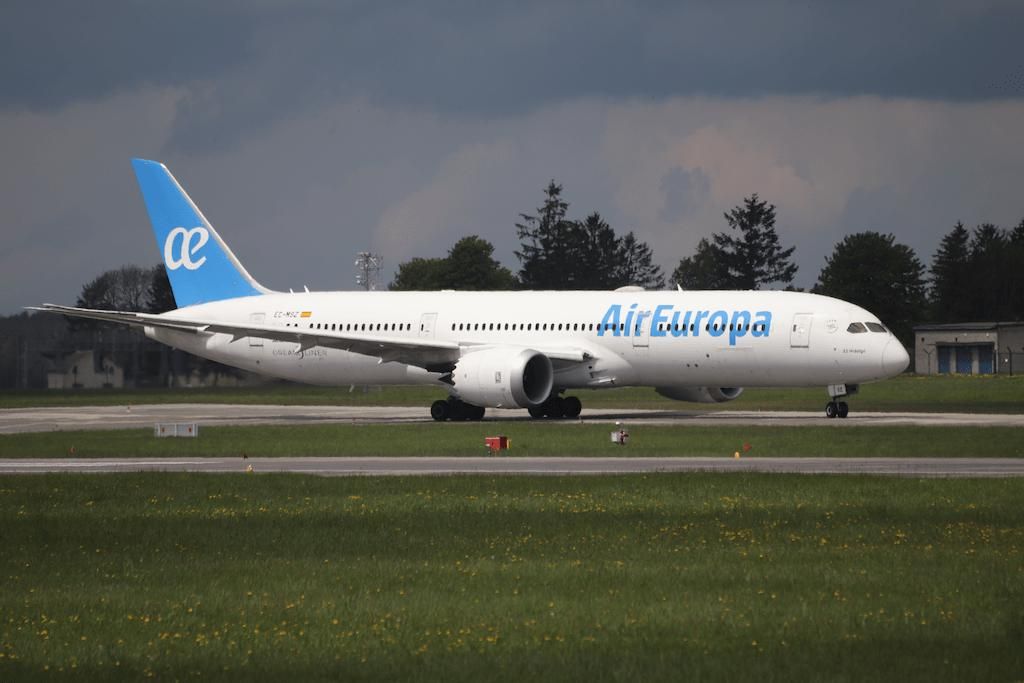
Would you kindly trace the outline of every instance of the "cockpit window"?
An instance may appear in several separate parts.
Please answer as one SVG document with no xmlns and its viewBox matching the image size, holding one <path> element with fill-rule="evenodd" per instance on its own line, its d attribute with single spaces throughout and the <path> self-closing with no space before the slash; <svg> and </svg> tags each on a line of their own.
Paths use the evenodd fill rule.
<svg viewBox="0 0 1024 683">
<path fill-rule="evenodd" d="M 869 330 L 873 332 L 885 333 L 888 331 L 881 323 L 867 322 L 866 325 Z"/>
<path fill-rule="evenodd" d="M 853 322 L 848 326 L 847 331 L 851 333 L 866 333 L 867 329 L 863 323 L 857 322 Z"/>
</svg>

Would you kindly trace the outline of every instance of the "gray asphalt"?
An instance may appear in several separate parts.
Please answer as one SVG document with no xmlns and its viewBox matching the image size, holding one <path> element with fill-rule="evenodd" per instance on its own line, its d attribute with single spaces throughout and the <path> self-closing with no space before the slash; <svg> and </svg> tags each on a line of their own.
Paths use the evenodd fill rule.
<svg viewBox="0 0 1024 683">
<path fill-rule="evenodd" d="M 394 424 L 430 422 L 428 407 L 366 407 L 205 404 L 168 404 L 162 405 L 112 406 L 6 409 L 0 411 L 0 434 L 91 429 L 152 428 L 155 423 L 197 423 L 204 425 L 303 424 L 353 423 L 364 424 Z M 829 420 L 820 412 L 774 411 L 676 411 L 609 409 L 585 409 L 580 419 L 587 422 L 608 423 L 623 421 L 633 424 L 724 425 L 825 425 L 839 427 L 894 425 L 960 425 L 1024 427 L 1024 414 L 910 413 L 852 412 L 849 418 Z M 525 421 L 530 419 L 525 410 L 489 410 L 485 422 Z"/>
<path fill-rule="evenodd" d="M 24 459 L 0 461 L 0 474 L 33 474 L 59 472 L 85 472 L 102 473 L 155 471 L 176 472 L 243 473 L 251 467 L 254 473 L 288 472 L 332 476 L 375 475 L 440 475 L 459 474 L 492 475 L 520 474 L 529 475 L 588 475 L 667 472 L 759 472 L 817 474 L 868 474 L 913 477 L 1024 477 L 1024 458 L 765 458 L 759 457 L 727 458 L 701 457 L 688 458 L 554 457 L 496 457 L 373 457 L 191 458 L 169 459 L 140 458 L 76 459 Z"/>
</svg>

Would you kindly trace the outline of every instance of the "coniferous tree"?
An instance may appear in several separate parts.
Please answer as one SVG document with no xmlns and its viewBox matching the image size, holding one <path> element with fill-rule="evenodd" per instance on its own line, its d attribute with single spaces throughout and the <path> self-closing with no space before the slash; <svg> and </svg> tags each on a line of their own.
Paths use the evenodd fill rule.
<svg viewBox="0 0 1024 683">
<path fill-rule="evenodd" d="M 664 289 L 664 279 L 661 268 L 652 261 L 653 255 L 651 249 L 645 242 L 639 241 L 631 230 L 620 240 L 618 246 L 616 263 L 612 272 L 612 288 L 629 285 L 639 286 L 648 289 Z"/>
<path fill-rule="evenodd" d="M 579 237 L 578 249 L 578 274 L 576 281 L 580 289 L 597 290 L 613 287 L 619 252 L 619 239 L 612 228 L 603 219 L 598 212 L 594 212 L 577 225 Z"/>
<path fill-rule="evenodd" d="M 561 198 L 562 187 L 552 180 L 545 191 L 545 200 L 535 215 L 521 214 L 521 223 L 516 224 L 517 234 L 522 243 L 522 250 L 515 253 L 521 262 L 519 278 L 523 286 L 530 289 L 580 289 L 580 283 L 576 282 L 576 269 L 573 260 L 580 239 L 578 224 L 565 218 L 569 204 Z"/>
<path fill-rule="evenodd" d="M 715 233 L 714 240 L 716 245 L 726 257 L 733 288 L 740 289 L 757 289 L 764 285 L 775 283 L 791 284 L 798 267 L 790 260 L 795 248 L 782 249 L 775 227 L 776 220 L 775 206 L 759 200 L 756 193 L 724 215 L 730 228 L 740 232 L 735 236 L 730 233 Z"/>
<path fill-rule="evenodd" d="M 568 203 L 561 198 L 562 187 L 552 181 L 545 191 L 546 200 L 535 215 L 521 214 L 522 222 L 516 225 L 519 238 L 523 241 L 521 250 L 515 253 L 521 262 L 520 281 L 523 287 L 531 289 L 557 289 L 561 290 L 610 289 L 625 285 L 635 285 L 651 288 L 662 287 L 664 282 L 660 267 L 653 263 L 651 248 L 632 233 L 620 238 L 596 211 L 582 221 L 574 221 L 567 218 Z"/>
<path fill-rule="evenodd" d="M 978 225 L 973 232 L 970 243 L 971 292 L 973 303 L 971 312 L 975 321 L 983 320 L 990 321 L 1008 320 L 1014 317 L 1011 295 L 1012 271 L 1017 270 L 1017 265 L 1010 261 L 1009 239 L 1005 231 L 990 223 Z"/>
<path fill-rule="evenodd" d="M 943 322 L 960 322 L 968 320 L 971 316 L 970 257 L 969 243 L 970 235 L 962 222 L 958 222 L 950 232 L 943 237 L 932 261 L 930 291 L 931 296 L 932 318 Z"/>
<path fill-rule="evenodd" d="M 760 200 L 756 193 L 724 215 L 732 232 L 713 233 L 711 240 L 701 239 L 693 256 L 682 259 L 673 274 L 672 280 L 685 289 L 758 289 L 763 285 L 778 284 L 790 285 L 798 269 L 791 259 L 796 247 L 782 248 L 775 228 L 776 218 L 774 206 Z"/>
<path fill-rule="evenodd" d="M 1010 290 L 1010 300 L 1011 320 L 1024 320 L 1024 270 L 1021 266 L 1024 262 L 1024 218 L 1010 233 L 1008 253 L 1009 266 L 1008 273 L 1011 279 Z"/>
</svg>

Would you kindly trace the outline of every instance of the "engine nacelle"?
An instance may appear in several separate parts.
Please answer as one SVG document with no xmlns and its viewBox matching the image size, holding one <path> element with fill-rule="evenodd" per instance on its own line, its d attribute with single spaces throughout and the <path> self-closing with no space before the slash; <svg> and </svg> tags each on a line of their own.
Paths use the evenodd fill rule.
<svg viewBox="0 0 1024 683">
<path fill-rule="evenodd" d="M 720 403 L 734 400 L 742 394 L 744 388 L 738 387 L 700 387 L 683 386 L 679 387 L 659 387 L 655 389 L 658 394 L 674 400 L 703 403 Z"/>
<path fill-rule="evenodd" d="M 507 408 L 527 408 L 543 404 L 549 397 L 553 388 L 553 369 L 550 359 L 540 352 L 530 349 L 520 349 L 494 348 L 469 353 L 459 359 L 451 376 L 454 392 L 459 399 L 476 406 Z"/>
</svg>

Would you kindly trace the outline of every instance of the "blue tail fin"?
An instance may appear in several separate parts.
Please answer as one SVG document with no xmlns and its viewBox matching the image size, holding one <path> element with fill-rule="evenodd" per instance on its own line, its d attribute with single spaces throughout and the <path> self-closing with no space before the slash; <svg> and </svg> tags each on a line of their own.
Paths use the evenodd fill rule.
<svg viewBox="0 0 1024 683">
<path fill-rule="evenodd" d="M 158 162 L 133 158 L 132 163 L 164 262 L 177 306 L 182 307 L 212 301 L 263 294 L 269 291 L 252 278 L 164 165 Z"/>
</svg>

